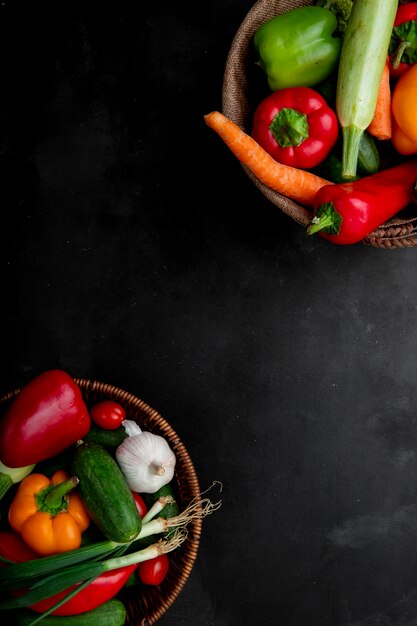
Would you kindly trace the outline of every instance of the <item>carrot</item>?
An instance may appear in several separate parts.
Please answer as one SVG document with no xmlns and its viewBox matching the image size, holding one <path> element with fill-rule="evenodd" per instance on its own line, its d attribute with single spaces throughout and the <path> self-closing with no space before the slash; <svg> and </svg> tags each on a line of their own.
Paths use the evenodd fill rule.
<svg viewBox="0 0 417 626">
<path fill-rule="evenodd" d="M 271 189 L 305 206 L 312 207 L 315 195 L 322 186 L 332 183 L 310 172 L 282 164 L 276 161 L 250 136 L 244 132 L 241 128 L 221 113 L 216 110 L 204 116 L 206 124 L 216 132 L 242 164 L 246 165 L 261 182 Z"/>
<path fill-rule="evenodd" d="M 387 58 L 383 71 L 379 88 L 376 105 L 373 118 L 367 129 L 368 132 L 377 139 L 382 140 L 390 139 L 392 130 L 391 105 L 391 99 L 390 76 L 388 60 Z"/>
</svg>

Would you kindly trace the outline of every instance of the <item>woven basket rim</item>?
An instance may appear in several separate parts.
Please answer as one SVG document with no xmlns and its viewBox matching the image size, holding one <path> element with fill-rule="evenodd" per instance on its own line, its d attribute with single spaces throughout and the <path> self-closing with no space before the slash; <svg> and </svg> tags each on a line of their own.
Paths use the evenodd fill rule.
<svg viewBox="0 0 417 626">
<path fill-rule="evenodd" d="M 201 500 L 201 493 L 197 474 L 190 456 L 179 436 L 162 415 L 139 397 L 114 385 L 86 378 L 80 378 L 74 377 L 75 381 L 80 388 L 87 403 L 106 398 L 116 400 L 128 409 L 129 419 L 135 419 L 146 424 L 147 428 L 165 437 L 176 455 L 175 479 L 177 484 L 179 499 L 182 505 L 188 504 L 192 499 Z M 202 529 L 202 519 L 196 519 L 188 526 L 188 535 L 184 543 L 171 554 L 176 560 L 172 559 L 170 569 L 167 577 L 161 585 L 155 588 L 144 586 L 140 588 L 140 596 L 126 597 L 128 616 L 126 624 L 130 626 L 150 626 L 158 621 L 167 611 L 178 597 L 189 577 L 197 557 Z M 22 387 L 18 387 L 0 396 L 0 408 L 12 401 L 18 394 Z M 138 416 L 144 416 L 141 421 Z"/>
<path fill-rule="evenodd" d="M 227 55 L 223 76 L 222 93 L 222 113 L 248 133 L 251 107 L 249 102 L 250 84 L 248 76 L 248 60 L 250 56 L 253 37 L 258 26 L 268 19 L 277 14 L 298 6 L 313 4 L 315 0 L 257 0 L 245 16 L 236 31 Z M 410 247 L 417 246 L 417 216 L 405 217 L 401 215 L 389 220 L 367 236 L 362 243 L 369 246 L 387 249 Z M 267 199 L 295 221 L 305 227 L 311 221 L 311 211 L 286 197 L 270 189 L 258 180 L 246 166 L 241 165 L 246 174 Z M 407 1 L 400 0 L 398 4 L 407 4 Z"/>
</svg>

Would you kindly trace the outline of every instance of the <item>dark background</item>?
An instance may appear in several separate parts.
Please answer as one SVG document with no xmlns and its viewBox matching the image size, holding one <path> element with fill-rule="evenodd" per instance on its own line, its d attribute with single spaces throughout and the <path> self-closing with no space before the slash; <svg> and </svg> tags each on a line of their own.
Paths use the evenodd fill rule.
<svg viewBox="0 0 417 626">
<path fill-rule="evenodd" d="M 203 120 L 204 113 L 221 108 L 222 72 L 233 35 L 252 4 L 250 0 L 127 2 L 5 2 L 0 3 L 2 34 L 0 168 L 2 321 L 1 330 L 1 392 L 16 388 L 48 368 L 60 367 L 75 376 L 108 382 L 141 397 L 160 412 L 180 435 L 192 458 L 203 490 L 215 480 L 223 482 L 222 509 L 204 521 L 198 560 L 181 595 L 160 621 L 161 626 L 239 626 L 243 624 L 295 626 L 409 626 L 417 624 L 417 431 L 416 427 L 417 249 L 384 250 L 361 245 L 338 247 L 312 236 L 267 201 L 245 175 L 237 161 Z"/>
</svg>

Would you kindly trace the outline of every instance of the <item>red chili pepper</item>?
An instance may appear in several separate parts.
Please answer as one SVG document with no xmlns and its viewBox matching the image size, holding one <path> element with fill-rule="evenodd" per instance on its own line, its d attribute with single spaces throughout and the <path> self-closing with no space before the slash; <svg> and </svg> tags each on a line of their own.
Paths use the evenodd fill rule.
<svg viewBox="0 0 417 626">
<path fill-rule="evenodd" d="M 302 169 L 309 169 L 314 167 L 324 160 L 337 140 L 339 130 L 336 114 L 327 104 L 324 98 L 313 89 L 306 87 L 292 87 L 275 91 L 263 100 L 256 109 L 253 120 L 252 137 L 278 162 Z"/>
<path fill-rule="evenodd" d="M 79 614 L 93 609 L 113 598 L 126 583 L 138 564 L 134 564 L 102 574 L 59 608 L 52 612 L 52 614 L 62 616 Z M 40 557 L 26 545 L 18 534 L 12 531 L 0 531 L 0 556 L 15 562 L 21 562 Z M 39 613 L 43 613 L 68 594 L 76 586 L 72 586 L 66 590 L 31 606 L 32 609 Z M 12 595 L 22 595 L 25 591 L 16 591 Z M 0 561 L 1 566 L 8 566 Z"/>
<path fill-rule="evenodd" d="M 390 74 L 391 78 L 396 79 L 408 69 L 413 64 L 417 61 L 417 2 L 409 2 L 398 7 L 392 33 L 389 50 L 390 58 Z"/>
<path fill-rule="evenodd" d="M 417 160 L 410 160 L 394 167 L 379 172 L 352 182 L 332 185 L 326 185 L 317 192 L 314 203 L 314 216 L 307 230 L 308 234 L 313 234 L 317 232 L 324 238 L 337 244 L 351 244 L 361 241 L 371 232 L 412 202 L 413 188 L 417 175 Z"/>
<path fill-rule="evenodd" d="M 0 459 L 7 467 L 22 467 L 33 464 L 56 455 L 86 435 L 90 427 L 90 418 L 79 387 L 71 376 L 62 370 L 49 370 L 39 375 L 22 388 L 11 404 L 0 423 Z"/>
</svg>

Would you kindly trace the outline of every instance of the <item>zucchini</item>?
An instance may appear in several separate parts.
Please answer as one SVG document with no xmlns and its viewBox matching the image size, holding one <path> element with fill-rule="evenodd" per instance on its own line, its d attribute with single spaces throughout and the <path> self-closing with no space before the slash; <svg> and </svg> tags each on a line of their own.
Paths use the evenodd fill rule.
<svg viewBox="0 0 417 626">
<path fill-rule="evenodd" d="M 78 489 L 81 497 L 90 516 L 103 535 L 109 539 L 121 543 L 131 542 L 141 530 L 141 520 L 131 491 L 119 466 L 110 453 L 104 447 L 92 442 L 81 442 L 75 449 L 72 462 L 72 474 L 78 477 L 79 481 Z"/>
<path fill-rule="evenodd" d="M 347 178 L 355 178 L 357 170 L 357 161 L 360 142 L 363 132 L 371 123 L 374 113 L 381 79 L 388 52 L 391 35 L 398 4 L 398 0 L 355 0 L 344 36 L 339 65 L 336 92 L 336 109 L 343 136 L 342 175 Z"/>
<path fill-rule="evenodd" d="M 121 444 L 124 439 L 128 436 L 124 427 L 122 426 L 114 430 L 106 430 L 92 423 L 89 431 L 84 438 L 84 441 L 90 441 L 98 444 L 111 451 L 113 451 Z"/>
<path fill-rule="evenodd" d="M 334 152 L 330 152 L 326 158 L 321 162 L 317 168 L 317 174 L 327 180 L 337 184 L 347 182 L 347 179 L 342 178 L 342 163 L 340 158 Z M 358 177 L 355 177 L 355 181 Z"/>
<path fill-rule="evenodd" d="M 46 626 L 96 626 L 102 624 L 108 626 L 123 626 L 126 621 L 127 612 L 123 603 L 117 599 L 113 599 L 106 602 L 94 609 L 78 615 L 60 616 L 49 615 L 42 618 L 42 623 Z M 39 614 L 27 609 L 13 612 L 13 624 L 16 626 L 30 626 Z"/>
</svg>

